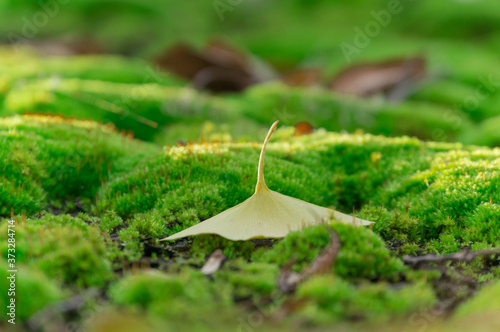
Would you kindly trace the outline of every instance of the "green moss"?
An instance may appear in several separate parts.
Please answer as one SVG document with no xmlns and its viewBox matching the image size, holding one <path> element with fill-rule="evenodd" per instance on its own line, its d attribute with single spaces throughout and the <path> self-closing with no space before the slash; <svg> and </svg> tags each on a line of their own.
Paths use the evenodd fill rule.
<svg viewBox="0 0 500 332">
<path fill-rule="evenodd" d="M 15 313 L 16 323 L 25 321 L 34 314 L 48 305 L 64 298 L 64 294 L 58 284 L 34 267 L 29 267 L 23 264 L 18 264 L 15 282 L 15 295 L 10 296 L 8 291 L 10 287 L 9 268 L 6 260 L 2 257 L 0 260 L 0 286 L 4 291 L 0 293 L 0 298 L 2 305 L 0 309 L 0 315 L 2 315 L 2 321 L 6 321 L 12 317 L 6 315 L 11 309 L 6 307 L 10 304 L 11 298 L 15 298 Z"/>
<path fill-rule="evenodd" d="M 0 168 L 4 170 L 0 176 L 3 185 L 0 191 L 0 216 L 10 215 L 12 209 L 15 214 L 25 213 L 29 215 L 42 210 L 50 203 L 63 208 L 72 200 L 79 199 L 87 208 L 90 199 L 95 199 L 95 194 L 99 186 L 106 180 L 112 172 L 119 172 L 133 166 L 135 158 L 154 153 L 155 149 L 151 146 L 134 141 L 129 141 L 113 132 L 112 128 L 91 122 L 68 120 L 57 117 L 29 116 L 15 116 L 0 119 Z"/>
<path fill-rule="evenodd" d="M 493 246 L 498 244 L 498 231 L 494 223 L 499 218 L 497 204 L 500 199 L 500 181 L 498 176 L 500 155 L 498 150 L 476 149 L 470 151 L 454 150 L 437 154 L 434 158 L 430 167 L 427 171 L 416 173 L 406 181 L 399 181 L 390 186 L 385 194 L 374 195 L 375 206 L 363 208 L 361 215 L 377 222 L 373 229 L 389 241 L 397 241 L 425 245 L 427 250 L 445 253 L 457 251 L 462 247 L 481 243 Z M 386 208 L 376 208 L 381 204 Z"/>
<path fill-rule="evenodd" d="M 116 178 L 101 190 L 96 210 L 97 214 L 110 209 L 127 218 L 136 216 L 131 223 L 145 235 L 156 236 L 181 230 L 193 225 L 243 201 L 253 194 L 260 145 L 244 143 L 230 144 L 204 144 L 167 148 L 164 156 L 149 160 L 129 173 Z M 410 138 L 392 139 L 367 135 L 341 135 L 322 132 L 309 136 L 296 139 L 290 137 L 287 129 L 275 133 L 282 136 L 278 141 L 269 145 L 266 165 L 266 181 L 272 190 L 323 206 L 335 206 L 348 212 L 371 199 L 373 191 L 391 180 L 428 167 L 433 150 L 425 151 L 422 142 Z"/>
<path fill-rule="evenodd" d="M 384 243 L 379 237 L 368 229 L 344 224 L 335 223 L 330 225 L 309 227 L 299 232 L 292 232 L 282 241 L 278 242 L 271 250 L 263 252 L 261 257 L 255 257 L 259 261 L 273 263 L 282 266 L 291 261 L 297 262 L 293 265 L 294 270 L 298 272 L 310 264 L 330 242 L 330 236 L 327 228 L 330 227 L 338 233 L 341 245 L 340 249 L 336 257 L 333 272 L 337 275 L 348 280 L 381 278 L 393 280 L 398 278 L 399 273 L 405 270 L 401 261 L 391 256 Z"/>
<path fill-rule="evenodd" d="M 146 62 L 141 60 L 109 55 L 95 55 L 60 57 L 44 57 L 36 53 L 35 49 L 25 48 L 11 49 L 4 47 L 0 51 L 0 57 L 2 60 L 2 75 L 0 78 L 3 85 L 4 89 L 15 89 L 19 87 L 19 82 L 24 83 L 29 80 L 53 77 L 55 80 L 63 78 L 78 78 L 90 80 L 96 80 L 119 83 L 158 83 L 164 85 L 178 85 L 182 82 L 154 69 Z"/>
<path fill-rule="evenodd" d="M 189 317 L 194 318 L 203 311 L 213 313 L 217 311 L 228 307 L 231 302 L 227 286 L 223 284 L 216 284 L 210 281 L 199 272 L 185 270 L 178 275 L 171 275 L 154 271 L 147 273 L 132 274 L 125 277 L 111 286 L 109 293 L 112 302 L 122 306 L 141 309 L 163 317 L 174 317 L 181 315 L 186 318 Z"/>
<path fill-rule="evenodd" d="M 470 120 L 459 110 L 451 110 L 447 107 L 425 102 L 415 102 L 409 101 L 396 105 L 388 103 L 380 99 L 365 100 L 352 97 L 338 96 L 327 90 L 313 89 L 292 88 L 279 84 L 273 83 L 259 85 L 248 90 L 238 105 L 248 117 L 263 123 L 271 123 L 277 119 L 286 125 L 292 125 L 301 121 L 307 121 L 316 127 L 324 128 L 330 131 L 338 131 L 345 130 L 352 132 L 361 129 L 374 134 L 382 134 L 392 136 L 407 135 L 429 140 L 440 141 L 454 141 L 460 133 L 470 127 Z"/>
<path fill-rule="evenodd" d="M 369 284 L 362 284 L 357 287 L 340 278 L 329 275 L 315 277 L 300 285 L 297 291 L 297 298 L 307 302 L 298 314 L 318 324 L 330 323 L 336 320 L 354 320 L 365 319 L 373 321 L 385 321 L 407 315 L 420 309 L 426 309 L 435 304 L 436 300 L 431 288 L 424 283 L 417 283 L 413 285 L 409 285 L 396 289 L 385 283 Z"/>
<path fill-rule="evenodd" d="M 226 119 L 220 123 L 209 120 L 202 122 L 182 122 L 165 125 L 163 129 L 155 136 L 155 143 L 163 145 L 175 145 L 180 142 L 182 143 L 193 142 L 230 142 L 234 141 L 243 142 L 252 142 L 260 140 L 262 136 L 266 134 L 268 129 L 268 125 L 247 118 L 239 117 L 234 119 Z M 227 106 L 232 109 L 231 105 Z"/>
<path fill-rule="evenodd" d="M 500 146 L 500 134 L 498 130 L 500 123 L 500 116 L 495 116 L 487 119 L 478 125 L 463 133 L 462 139 L 465 143 L 472 144 L 488 146 L 493 146 L 497 147 Z"/>
<path fill-rule="evenodd" d="M 266 179 L 270 189 L 323 206 L 332 206 L 350 214 L 353 208 L 363 207 L 360 216 L 375 221 L 374 231 L 387 241 L 396 244 L 402 253 L 416 253 L 420 250 L 446 253 L 474 243 L 494 246 L 497 238 L 494 226 L 490 235 L 485 233 L 482 220 L 496 220 L 497 209 L 489 209 L 490 199 L 494 206 L 499 201 L 498 162 L 498 150 L 481 149 L 454 144 L 423 143 L 415 139 L 405 138 L 390 139 L 378 136 L 336 134 L 319 131 L 315 134 L 296 138 L 291 138 L 289 129 L 284 128 L 277 132 L 277 139 L 269 145 L 266 167 Z M 146 161 L 127 174 L 117 177 L 101 190 L 96 210 L 97 214 L 112 209 L 123 218 L 128 218 L 129 230 L 121 230 L 129 237 L 164 237 L 203 221 L 248 198 L 253 191 L 259 145 L 244 143 L 192 145 L 167 148 L 164 155 Z M 208 252 L 216 247 L 207 247 Z M 231 256 L 231 248 L 226 253 Z"/>
<path fill-rule="evenodd" d="M 229 258 L 243 257 L 249 259 L 255 247 L 254 243 L 250 241 L 231 241 L 217 235 L 205 234 L 207 235 L 200 235 L 193 238 L 191 249 L 193 256 L 209 256 L 213 252 L 218 249 L 222 250 L 225 256 Z"/>
<path fill-rule="evenodd" d="M 254 298 L 256 302 L 259 296 L 268 296 L 277 291 L 277 282 L 279 271 L 278 265 L 273 264 L 254 262 L 250 262 L 240 259 L 241 260 L 232 261 L 225 263 L 224 268 L 215 273 L 215 281 L 223 283 L 227 283 L 233 287 L 232 292 L 234 299 L 239 300 L 249 298 Z"/>
<path fill-rule="evenodd" d="M 84 288 L 92 286 L 102 286 L 112 278 L 111 265 L 107 257 L 110 247 L 106 247 L 104 238 L 98 228 L 94 226 L 88 226 L 83 219 L 64 215 L 58 216 L 46 215 L 37 219 L 28 219 L 24 222 L 17 221 L 16 226 L 16 262 L 40 269 L 49 277 L 62 283 L 80 288 Z M 2 242 L 0 246 L 1 252 L 7 254 L 7 242 Z M 5 220 L 0 227 L 2 232 L 7 233 L 7 223 Z"/>
<path fill-rule="evenodd" d="M 498 312 L 500 309 L 500 284 L 497 280 L 491 284 L 482 287 L 476 295 L 459 306 L 454 315 L 455 318 L 458 318 L 470 315 L 479 314 Z"/>
<path fill-rule="evenodd" d="M 112 211 L 107 211 L 102 217 L 100 220 L 100 227 L 105 233 L 109 234 L 113 232 L 117 227 L 123 225 L 123 219 L 118 216 L 116 212 Z"/>
<path fill-rule="evenodd" d="M 147 84 L 127 84 L 75 78 L 54 80 L 48 79 L 33 80 L 28 83 L 10 91 L 5 98 L 5 108 L 7 114 L 23 113 L 27 110 L 45 113 L 56 114 L 83 119 L 89 119 L 105 123 L 111 122 L 121 130 L 131 130 L 137 138 L 148 140 L 152 140 L 162 126 L 189 119 L 190 123 L 201 123 L 206 120 L 217 121 L 221 119 L 228 120 L 234 118 L 234 112 L 229 112 L 222 100 L 204 95 L 186 87 L 164 86 L 155 83 Z"/>
</svg>

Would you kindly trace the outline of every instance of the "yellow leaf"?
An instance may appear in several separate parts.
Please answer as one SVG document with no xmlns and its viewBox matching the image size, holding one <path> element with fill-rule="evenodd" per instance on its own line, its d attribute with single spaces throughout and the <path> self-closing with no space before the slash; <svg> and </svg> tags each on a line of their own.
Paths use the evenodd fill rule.
<svg viewBox="0 0 500 332">
<path fill-rule="evenodd" d="M 266 186 L 264 178 L 264 160 L 266 147 L 272 134 L 277 128 L 278 120 L 271 127 L 263 144 L 258 165 L 258 178 L 255 193 L 249 198 L 243 202 L 221 213 L 198 224 L 166 238 L 162 240 L 172 240 L 188 236 L 203 234 L 217 234 L 231 240 L 246 240 L 260 238 L 278 238 L 285 237 L 289 232 L 296 231 L 308 226 L 327 222 L 332 216 L 339 221 L 356 225 L 370 225 L 372 222 L 351 216 L 326 208 L 315 205 L 271 190 Z"/>
</svg>

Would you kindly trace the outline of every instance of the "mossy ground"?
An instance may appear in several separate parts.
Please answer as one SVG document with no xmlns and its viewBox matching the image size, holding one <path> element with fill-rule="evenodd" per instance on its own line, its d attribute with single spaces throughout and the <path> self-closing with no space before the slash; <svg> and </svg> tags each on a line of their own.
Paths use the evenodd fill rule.
<svg viewBox="0 0 500 332">
<path fill-rule="evenodd" d="M 267 242 L 231 242 L 215 236 L 203 236 L 166 243 L 158 240 L 210 217 L 246 199 L 253 191 L 260 143 L 206 143 L 167 147 L 163 150 L 119 135 L 110 128 L 89 122 L 42 116 L 4 117 L 2 135 L 5 145 L 18 145 L 15 154 L 29 156 L 16 159 L 11 156 L 5 163 L 5 168 L 21 163 L 24 167 L 18 172 L 3 172 L 7 183 L 36 184 L 36 190 L 27 186 L 8 192 L 17 204 L 13 209 L 17 223 L 17 258 L 21 271 L 32 271 L 34 277 L 25 286 L 43 288 L 45 296 L 25 302 L 19 316 L 24 320 L 43 307 L 94 286 L 101 288 L 103 300 L 96 306 L 135 312 L 148 312 L 151 320 L 180 317 L 213 323 L 213 315 L 220 315 L 221 327 L 237 323 L 233 319 L 257 312 L 268 320 L 290 310 L 294 314 L 283 323 L 295 321 L 320 326 L 334 322 L 364 321 L 379 324 L 438 306 L 454 296 L 439 289 L 441 274 L 416 272 L 403 265 L 401 254 L 448 253 L 467 247 L 477 249 L 498 246 L 499 193 L 500 150 L 443 143 L 426 143 L 409 137 L 389 138 L 364 134 L 340 134 L 321 131 L 303 137 L 293 137 L 293 129 L 285 127 L 277 131 L 276 138 L 268 147 L 267 166 L 267 183 L 273 190 L 324 206 L 331 206 L 376 221 L 373 230 L 340 224 L 313 227 L 288 235 L 284 240 Z M 341 247 L 332 271 L 325 275 L 314 277 L 300 285 L 295 294 L 287 295 L 280 291 L 277 282 L 281 267 L 294 260 L 293 270 L 300 273 L 329 243 L 328 226 L 340 236 Z M 472 277 L 479 284 L 499 277 L 498 261 L 480 260 L 471 265 L 451 268 Z M 210 278 L 198 271 L 209 255 L 216 249 L 222 249 L 228 258 L 220 270 Z M 3 209 L 3 228 L 5 232 L 10 209 Z M 22 197 L 41 197 L 37 204 Z M 59 215 L 45 214 L 46 209 L 63 213 Z M 98 169 L 91 160 L 103 160 Z M 91 142 L 98 145 L 92 149 L 85 146 Z M 75 185 L 61 186 L 64 180 Z M 61 173 L 62 164 L 69 174 Z M 77 207 L 73 202 L 86 202 Z"/>
<path fill-rule="evenodd" d="M 243 2 L 220 21 L 210 1 L 194 7 L 187 2 L 128 1 L 106 16 L 111 4 L 85 0 L 67 2 L 63 13 L 40 31 L 40 38 L 80 23 L 83 31 L 107 43 L 110 51 L 134 56 L 104 56 L 41 57 L 33 48 L 0 49 L 0 230 L 4 235 L 11 215 L 16 221 L 18 327 L 32 328 L 34 314 L 56 311 L 69 300 L 92 293 L 77 310 L 50 316 L 50 329 L 81 327 L 90 331 L 238 330 L 327 329 L 370 331 L 499 331 L 500 323 L 497 316 L 500 270 L 498 257 L 482 257 L 468 263 L 448 263 L 415 270 L 403 263 L 402 255 L 447 254 L 466 249 L 486 249 L 500 246 L 500 114 L 499 12 L 495 0 L 460 4 L 453 0 L 412 2 L 365 48 L 352 58 L 354 63 L 421 54 L 427 59 L 428 76 L 400 103 L 391 103 L 378 96 L 368 99 L 340 96 L 323 87 L 306 88 L 290 87 L 275 81 L 255 85 L 238 94 L 215 95 L 193 89 L 189 84 L 164 72 L 142 58 L 152 59 L 177 38 L 184 38 L 198 47 L 212 34 L 227 32 L 227 37 L 285 72 L 295 67 L 323 67 L 323 84 L 347 64 L 339 45 L 354 38 L 353 29 L 373 20 L 371 8 L 385 8 L 387 1 L 289 2 Z M 376 222 L 371 230 L 336 223 L 311 227 L 278 240 L 233 242 L 210 234 L 166 243 L 158 240 L 193 225 L 245 200 L 253 193 L 261 141 L 271 121 L 282 122 L 267 150 L 266 183 L 275 191 Z M 328 246 L 332 229 L 339 235 L 341 246 L 331 270 L 300 283 L 294 293 L 283 293 L 277 285 L 282 268 L 292 261 L 292 272 L 301 273 Z M 39 5 L 6 0 L 0 4 L 1 32 L 21 32 L 20 15 L 30 17 Z M 217 248 L 228 258 L 212 276 L 204 276 L 199 270 Z M 7 241 L 1 236 L 0 289 L 8 287 L 6 261 Z M 307 120 L 317 129 L 314 134 L 294 137 L 293 124 Z M 4 328 L 7 293 L 0 293 L 0 328 Z M 154 37 L 155 42 L 147 46 L 145 35 Z M 177 32 L 190 25 L 189 36 Z M 295 23 L 308 17 L 306 26 Z"/>
</svg>

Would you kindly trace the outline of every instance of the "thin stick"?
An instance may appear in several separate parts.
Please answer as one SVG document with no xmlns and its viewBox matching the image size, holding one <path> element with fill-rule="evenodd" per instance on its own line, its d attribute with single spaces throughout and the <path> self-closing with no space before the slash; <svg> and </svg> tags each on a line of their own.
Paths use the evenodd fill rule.
<svg viewBox="0 0 500 332">
<path fill-rule="evenodd" d="M 414 268 L 418 267 L 426 263 L 443 263 L 448 261 L 452 261 L 469 262 L 480 256 L 500 255 L 500 248 L 493 248 L 495 249 L 470 251 L 469 249 L 465 249 L 459 252 L 445 255 L 429 255 L 419 256 L 415 257 L 406 255 L 402 259 L 404 263 L 413 267 Z"/>
</svg>

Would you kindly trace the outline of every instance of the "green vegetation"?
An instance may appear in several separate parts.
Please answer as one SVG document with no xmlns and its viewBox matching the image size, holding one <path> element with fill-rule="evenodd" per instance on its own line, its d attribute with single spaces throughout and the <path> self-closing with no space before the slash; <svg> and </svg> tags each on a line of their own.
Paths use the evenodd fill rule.
<svg viewBox="0 0 500 332">
<path fill-rule="evenodd" d="M 102 126 L 94 122 L 85 121 L 67 120 L 60 117 L 16 116 L 0 119 L 0 167 L 3 171 L 0 175 L 2 186 L 0 190 L 0 216 L 11 215 L 11 210 L 16 214 L 25 213 L 29 215 L 45 210 L 49 205 L 56 209 L 64 209 L 70 211 L 77 209 L 75 203 L 88 207 L 91 200 L 95 200 L 96 190 L 107 180 L 110 173 L 124 171 L 133 166 L 137 159 L 153 154 L 157 149 L 142 143 L 140 151 L 138 142 L 131 141 L 114 133 L 111 127 Z"/>
<path fill-rule="evenodd" d="M 284 240 L 278 243 L 270 250 L 265 251 L 259 260 L 283 266 L 292 260 L 298 262 L 293 266 L 298 272 L 313 261 L 330 242 L 330 236 L 326 228 L 330 227 L 338 233 L 341 247 L 335 261 L 333 272 L 340 277 L 347 280 L 366 279 L 372 279 L 376 278 L 394 280 L 398 279 L 398 274 L 404 271 L 404 267 L 399 260 L 391 256 L 384 243 L 380 238 L 368 229 L 342 224 L 332 224 L 334 225 L 309 227 L 303 231 L 290 233 Z"/>
<path fill-rule="evenodd" d="M 16 262 L 26 264 L 39 269 L 52 279 L 62 284 L 78 288 L 86 288 L 92 286 L 102 286 L 112 278 L 111 265 L 107 257 L 113 250 L 112 245 L 106 246 L 105 239 L 97 227 L 88 225 L 84 219 L 65 215 L 55 216 L 45 215 L 40 218 L 27 220 L 16 225 Z M 7 242 L 3 242 L 0 247 L 2 253 L 7 257 Z M 7 233 L 7 223 L 2 223 L 1 232 Z"/>
<path fill-rule="evenodd" d="M 500 247 L 500 14 L 497 0 L 466 1 L 446 0 L 400 1 L 401 10 L 382 23 L 388 0 L 316 1 L 218 1 L 192 2 L 140 0 L 104 2 L 89 0 L 27 2 L 0 0 L 0 42 L 14 42 L 14 47 L 0 46 L 0 234 L 8 234 L 9 219 L 15 219 L 16 261 L 16 326 L 21 331 L 34 328 L 25 324 L 36 314 L 48 315 L 45 330 L 78 328 L 84 331 L 240 330 L 245 331 L 311 330 L 408 331 L 499 331 L 500 264 L 498 255 L 484 255 L 470 262 L 449 261 L 412 266 L 404 256 L 441 255 Z M 281 122 L 266 152 L 266 184 L 274 191 L 376 222 L 370 229 L 332 222 L 290 233 L 283 239 L 232 241 L 210 234 L 170 241 L 161 239 L 199 223 L 247 199 L 254 191 L 262 139 L 273 121 Z M 209 39 L 221 36 L 249 57 L 262 81 L 238 93 L 214 93 L 195 89 L 196 82 L 186 82 L 157 65 L 158 60 L 175 42 L 183 42 L 202 52 Z M 425 78 L 412 85 L 400 81 L 395 95 L 384 91 L 368 98 L 344 95 L 328 88 L 338 73 L 352 65 L 418 56 L 426 60 Z M 305 272 L 330 243 L 334 231 L 341 241 L 332 268 L 304 278 L 291 293 L 283 290 L 283 274 Z M 7 305 L 9 236 L 0 235 L 0 331 L 6 329 Z M 280 78 L 296 69 L 319 69 L 319 80 L 310 86 L 289 86 Z M 201 269 L 218 248 L 226 256 L 214 273 L 205 276 Z M 298 136 L 294 125 L 304 121 L 311 124 L 314 132 Z M 50 5 L 57 2 L 56 13 L 44 24 L 37 24 Z M 365 33 L 373 22 L 380 23 L 378 33 Z M 61 50 L 69 55 L 53 57 L 45 54 Z M 346 54 L 344 44 L 354 45 L 354 52 Z"/>
<path fill-rule="evenodd" d="M 301 137 L 293 137 L 293 130 L 285 126 L 276 133 L 276 139 L 268 146 L 266 181 L 270 188 L 285 194 L 324 206 L 334 206 L 346 212 L 355 207 L 357 216 L 376 221 L 373 231 L 348 225 L 316 226 L 290 234 L 284 239 L 262 245 L 253 242 L 232 242 L 215 236 L 207 235 L 171 243 L 158 242 L 159 239 L 200 222 L 246 199 L 252 192 L 256 175 L 256 162 L 261 145 L 252 143 L 205 143 L 165 148 L 161 154 L 149 144 L 130 140 L 113 133 L 110 128 L 83 121 L 37 116 L 4 118 L 6 144 L 21 136 L 42 137 L 24 144 L 43 144 L 43 153 L 28 161 L 26 174 L 35 173 L 41 192 L 53 193 L 50 186 L 59 186 L 40 175 L 46 171 L 56 175 L 56 163 L 50 149 L 61 151 L 58 159 L 77 166 L 83 163 L 73 156 L 77 150 L 85 154 L 81 158 L 108 159 L 113 167 L 104 167 L 100 176 L 88 177 L 81 167 L 80 173 L 71 173 L 74 188 L 68 186 L 60 189 L 67 197 L 87 197 L 87 203 L 77 208 L 88 214 L 53 216 L 49 214 L 21 221 L 19 214 L 16 238 L 18 258 L 27 268 L 36 270 L 70 291 L 95 286 L 109 288 L 112 304 L 135 310 L 146 310 L 153 316 L 200 315 L 208 318 L 207 304 L 231 317 L 235 309 L 230 307 L 237 301 L 249 301 L 259 307 L 266 297 L 274 302 L 263 305 L 271 315 L 287 297 L 281 294 L 277 285 L 279 270 L 290 261 L 295 261 L 292 270 L 299 273 L 329 244 L 328 226 L 340 236 L 341 248 L 337 255 L 333 270 L 324 276 L 313 277 L 299 286 L 295 295 L 288 300 L 304 302 L 297 314 L 313 324 L 328 324 L 329 318 L 341 321 L 361 318 L 375 322 L 403 316 L 435 304 L 437 295 L 433 292 L 433 276 L 414 276 L 385 245 L 385 242 L 397 247 L 399 253 L 438 252 L 443 254 L 457 251 L 466 245 L 477 249 L 498 246 L 498 159 L 497 149 L 465 147 L 459 144 L 425 143 L 413 138 L 387 138 L 368 134 L 339 134 L 321 131 Z M 112 271 L 145 259 L 164 267 L 164 272 L 133 274 L 117 281 Z M 222 249 L 228 259 L 211 279 L 197 272 L 215 249 Z M 496 277 L 495 268 L 481 263 L 473 267 L 485 275 L 482 280 Z M 80 148 L 97 135 L 101 148 Z M 18 149 L 19 153 L 42 153 L 42 147 Z M 62 209 L 72 211 L 75 205 L 58 199 Z M 77 184 L 95 183 L 93 189 L 79 191 Z M 180 244 L 190 250 L 171 255 Z M 61 139 L 55 133 L 71 133 L 71 138 Z M 197 295 L 205 300 L 194 303 Z M 44 204 L 32 212 L 43 211 Z M 94 168 L 85 171 L 93 175 Z"/>
<path fill-rule="evenodd" d="M 455 318 L 463 317 L 468 315 L 475 314 L 494 312 L 498 311 L 500 308 L 499 296 L 500 292 L 500 284 L 497 282 L 493 282 L 495 283 L 483 287 L 475 297 L 464 303 L 459 307 L 455 313 Z"/>
<path fill-rule="evenodd" d="M 426 251 L 445 253 L 454 252 L 465 246 L 471 246 L 475 249 L 487 247 L 498 246 L 499 232 L 497 224 L 500 217 L 498 205 L 500 180 L 498 175 L 500 158 L 499 150 L 478 149 L 468 150 L 453 150 L 436 154 L 428 170 L 417 173 L 403 181 L 389 185 L 387 191 L 373 199 L 373 205 L 361 211 L 362 217 L 378 221 L 373 228 L 389 241 L 400 241 L 404 243 L 421 245 Z"/>
<path fill-rule="evenodd" d="M 25 321 L 41 309 L 50 304 L 63 299 L 66 296 L 57 283 L 56 283 L 36 268 L 30 268 L 24 265 L 19 265 L 16 281 L 16 296 L 15 311 L 17 319 L 21 321 Z M 0 310 L 3 321 L 10 318 L 6 315 L 11 309 L 6 307 L 9 304 L 11 296 L 9 296 L 7 291 L 10 287 L 10 273 L 7 272 L 8 268 L 7 262 L 3 257 L 0 261 L 0 285 L 5 291 L 0 294 L 0 298 L 3 305 Z"/>
<path fill-rule="evenodd" d="M 373 321 L 385 321 L 407 315 L 420 309 L 427 308 L 435 304 L 435 299 L 432 289 L 424 283 L 418 283 L 398 289 L 391 289 L 390 285 L 384 283 L 370 284 L 361 284 L 358 288 L 341 279 L 330 276 L 320 276 L 312 279 L 300 286 L 297 292 L 297 298 L 307 301 L 300 314 L 312 321 L 326 324 L 331 323 L 332 319 L 343 320 L 347 317 L 351 319 L 367 319 Z"/>
</svg>

